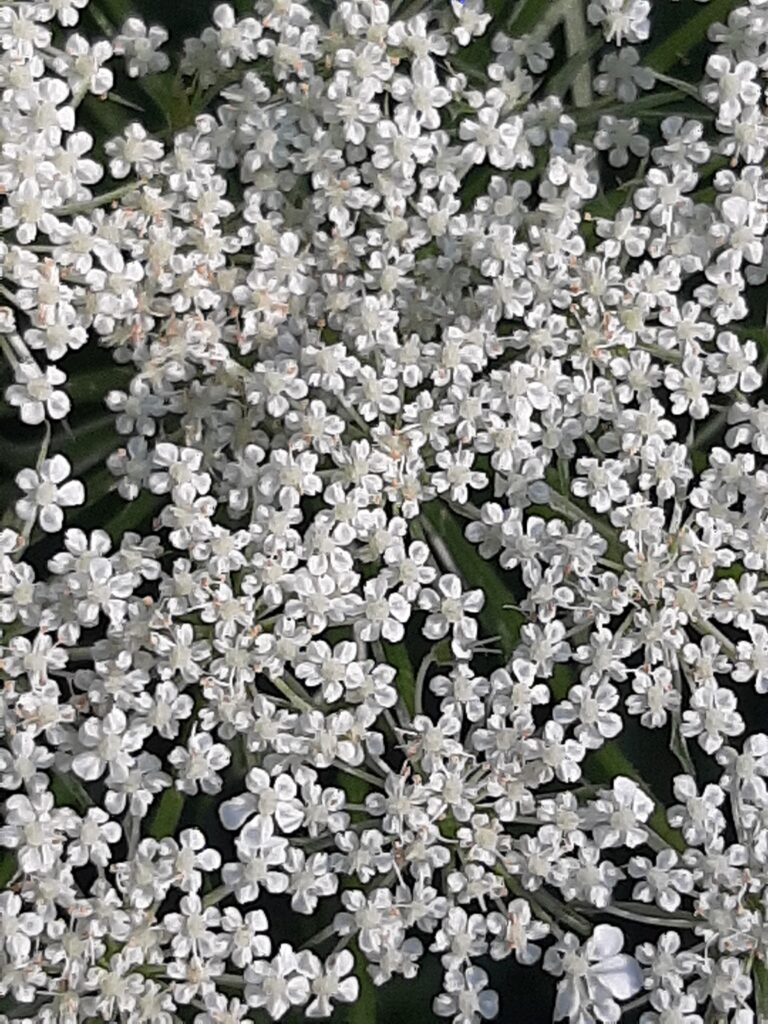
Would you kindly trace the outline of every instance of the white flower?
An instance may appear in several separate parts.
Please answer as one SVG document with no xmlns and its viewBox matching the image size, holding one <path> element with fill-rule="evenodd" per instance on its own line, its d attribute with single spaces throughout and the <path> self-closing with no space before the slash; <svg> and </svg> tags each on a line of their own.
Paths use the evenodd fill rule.
<svg viewBox="0 0 768 1024">
<path fill-rule="evenodd" d="M 349 950 L 344 949 L 330 956 L 314 978 L 310 979 L 310 1000 L 305 1011 L 307 1018 L 321 1018 L 330 1017 L 332 1010 L 331 1000 L 343 1003 L 354 1003 L 359 995 L 359 982 L 352 974 L 354 967 L 354 959 Z"/>
<path fill-rule="evenodd" d="M 472 450 L 460 450 L 455 453 L 447 451 L 437 452 L 436 461 L 441 470 L 432 476 L 432 481 L 438 494 L 448 491 L 450 499 L 462 503 L 466 503 L 468 499 L 468 488 L 481 489 L 487 485 L 488 479 L 487 474 L 471 469 L 475 457 Z"/>
<path fill-rule="evenodd" d="M 401 641 L 404 635 L 404 624 L 410 617 L 411 607 L 401 594 L 394 592 L 387 594 L 388 583 L 384 576 L 365 582 L 361 612 L 362 618 L 355 623 L 355 633 L 364 641 L 378 640 L 380 636 L 391 642 Z"/>
<path fill-rule="evenodd" d="M 108 768 L 112 779 L 125 779 L 134 762 L 133 751 L 140 749 L 150 729 L 144 725 L 133 725 L 129 727 L 126 715 L 121 709 L 115 708 L 102 718 L 89 718 L 81 727 L 78 734 L 78 744 L 85 749 L 73 756 L 72 769 L 82 779 L 92 781 L 100 777 Z"/>
<path fill-rule="evenodd" d="M 440 85 L 433 62 L 427 58 L 414 63 L 410 78 L 400 75 L 394 76 L 391 86 L 391 94 L 398 104 L 394 120 L 402 130 L 407 130 L 410 126 L 417 125 L 422 129 L 437 129 L 440 125 L 439 108 L 444 107 L 451 99 L 450 93 L 445 87 Z"/>
<path fill-rule="evenodd" d="M 184 793 L 195 794 L 199 791 L 210 794 L 216 793 L 221 789 L 223 781 L 219 772 L 230 763 L 231 753 L 224 744 L 214 742 L 210 734 L 206 732 L 200 732 L 191 736 L 185 745 L 173 749 L 168 756 L 169 762 L 177 771 L 176 787 Z"/>
<path fill-rule="evenodd" d="M 243 842 L 249 843 L 250 831 L 254 826 L 258 828 L 264 820 L 273 820 L 282 831 L 289 833 L 297 830 L 304 819 L 304 810 L 296 795 L 298 790 L 295 782 L 289 775 L 281 775 L 272 781 L 265 770 L 253 767 L 246 776 L 245 781 L 248 792 L 225 801 L 219 809 L 221 821 L 228 830 L 240 830 L 247 819 L 253 819 L 242 833 Z"/>
<path fill-rule="evenodd" d="M 753 105 L 759 102 L 761 92 L 759 84 L 754 81 L 759 68 L 751 61 L 741 61 L 735 64 L 723 54 L 713 54 L 707 59 L 706 72 L 714 81 L 703 86 L 702 95 L 706 102 L 718 106 L 718 120 L 726 125 L 733 123 L 738 117 L 743 105 Z"/>
<path fill-rule="evenodd" d="M 486 989 L 488 982 L 488 975 L 479 967 L 474 966 L 464 970 L 454 970 L 447 972 L 444 980 L 445 992 L 436 997 L 433 1004 L 434 1012 L 441 1017 L 450 1017 L 454 1024 L 477 1024 L 482 1020 L 491 1020 L 498 1012 L 498 995 L 495 991 Z"/>
<path fill-rule="evenodd" d="M 169 66 L 169 58 L 158 50 L 168 40 L 168 31 L 161 26 L 153 25 L 148 28 L 140 18 L 132 17 L 126 20 L 113 41 L 114 53 L 125 58 L 127 70 L 130 78 L 163 71 Z"/>
<path fill-rule="evenodd" d="M 70 464 L 63 455 L 57 454 L 51 458 L 44 460 L 37 471 L 30 469 L 21 470 L 16 476 L 16 485 L 27 494 L 16 502 L 16 512 L 23 520 L 32 523 L 39 517 L 40 526 L 45 531 L 53 533 L 57 532 L 62 528 L 63 518 L 62 508 L 75 506 L 84 503 L 85 493 L 82 483 L 73 480 L 64 482 L 70 471 Z"/>
<path fill-rule="evenodd" d="M 5 824 L 0 827 L 0 845 L 16 850 L 19 867 L 26 873 L 33 874 L 38 873 L 45 878 L 54 870 L 64 846 L 66 833 L 75 827 L 76 814 L 68 808 L 55 808 L 52 794 L 46 790 L 30 795 L 14 794 L 6 800 Z"/>
<path fill-rule="evenodd" d="M 261 36 L 262 28 L 260 21 L 254 18 L 243 18 L 236 21 L 234 9 L 228 4 L 222 3 L 213 10 L 212 19 L 217 28 L 208 27 L 203 31 L 201 39 L 204 44 L 212 48 L 216 48 L 219 62 L 225 67 L 232 67 L 236 59 L 247 61 L 255 59 L 257 52 L 255 41 Z"/>
<path fill-rule="evenodd" d="M 726 688 L 707 683 L 697 688 L 691 697 L 689 709 L 683 712 L 683 720 L 680 730 L 683 737 L 696 737 L 700 746 L 709 754 L 715 753 L 723 744 L 724 738 L 740 735 L 744 729 L 744 720 L 736 710 L 738 703 L 735 694 Z"/>
<path fill-rule="evenodd" d="M 113 86 L 113 73 L 103 65 L 113 56 L 113 47 L 107 40 L 100 40 L 95 43 L 89 43 L 82 35 L 74 34 L 68 37 L 64 53 L 54 61 L 54 66 L 59 74 L 65 76 L 74 96 L 80 99 L 87 91 L 97 96 L 105 96 Z"/>
<path fill-rule="evenodd" d="M 632 848 L 639 846 L 646 840 L 647 832 L 644 824 L 652 814 L 654 807 L 653 800 L 644 793 L 637 783 L 626 777 L 620 776 L 613 781 L 612 791 L 602 791 L 599 799 L 593 803 L 587 813 L 587 819 L 594 823 L 594 833 L 596 841 L 603 847 L 625 846 Z"/>
<path fill-rule="evenodd" d="M 596 926 L 590 938 L 580 947 L 578 937 L 568 932 L 557 944 L 546 952 L 544 959 L 545 969 L 562 978 L 558 986 L 554 1020 L 566 1019 L 577 1024 L 586 1024 L 593 1019 L 607 1024 L 619 1019 L 620 1009 L 616 1002 L 628 1000 L 642 988 L 642 973 L 638 964 L 630 955 L 620 953 L 625 939 L 620 929 L 612 925 L 602 924 Z"/>
<path fill-rule="evenodd" d="M 659 728 L 666 724 L 668 713 L 680 707 L 681 696 L 674 686 L 670 670 L 664 666 L 655 666 L 650 673 L 639 669 L 633 674 L 632 681 L 633 694 L 626 698 L 626 706 L 629 714 L 641 716 L 640 720 L 643 725 L 650 728 Z"/>
<path fill-rule="evenodd" d="M 321 4 L 258 0 L 251 15 L 221 2 L 200 34 L 160 52 L 168 32 L 130 16 L 111 42 L 71 31 L 83 0 L 20 0 L 0 6 L 0 340 L 10 414 L 47 439 L 8 434 L 1 456 L 21 487 L 21 529 L 0 530 L 0 847 L 0 994 L 48 1024 L 92 1019 L 239 1024 L 252 1016 L 327 1018 L 361 997 L 359 977 L 414 979 L 429 956 L 444 968 L 434 1012 L 460 1024 L 515 1017 L 515 993 L 491 991 L 485 958 L 539 965 L 561 978 L 554 1012 L 578 1024 L 613 1023 L 638 1011 L 643 1024 L 753 1017 L 752 970 L 764 944 L 768 853 L 768 738 L 756 730 L 768 684 L 768 430 L 760 291 L 768 276 L 768 121 L 762 104 L 768 0 L 746 0 L 719 25 L 703 6 L 681 48 L 702 42 L 687 75 L 711 116 L 664 114 L 670 86 L 655 42 L 641 58 L 638 45 L 664 29 L 650 0 L 586 0 L 583 11 L 604 51 L 579 72 L 605 100 L 586 107 L 552 62 L 557 47 L 570 51 L 575 21 L 568 3 L 513 4 L 506 26 L 482 0 L 426 5 L 360 0 Z M 129 78 L 179 68 L 146 84 L 161 107 L 178 91 L 162 141 L 149 135 L 161 112 L 114 106 L 116 136 L 95 146 L 91 98 L 111 92 L 114 54 Z M 649 756 L 595 788 L 626 720 L 655 730 Z M 44 538 L 84 496 L 68 458 L 95 482 L 81 527 Z M 670 733 L 673 754 L 694 773 L 669 780 L 661 751 Z M 647 938 L 632 959 L 606 917 Z M 124 440 L 110 451 L 110 421 Z"/>
<path fill-rule="evenodd" d="M 591 0 L 587 8 L 588 19 L 593 24 L 602 24 L 606 41 L 615 41 L 617 46 L 621 46 L 624 40 L 633 43 L 647 39 L 650 31 L 650 22 L 648 17 L 651 7 L 649 0 Z"/>
<path fill-rule="evenodd" d="M 453 33 L 461 47 L 469 44 L 472 37 L 481 35 L 491 20 L 492 15 L 484 10 L 485 5 L 484 0 L 451 0 L 451 7 L 453 14 L 459 19 L 459 24 L 453 28 Z"/>
<path fill-rule="evenodd" d="M 672 913 L 680 906 L 681 894 L 687 894 L 692 890 L 694 882 L 693 875 L 689 870 L 678 866 L 679 860 L 678 854 L 669 848 L 657 853 L 655 864 L 645 857 L 633 857 L 629 863 L 629 875 L 639 880 L 633 890 L 633 899 L 638 899 L 644 902 L 653 902 L 666 911 Z"/>
<path fill-rule="evenodd" d="M 71 27 L 77 24 L 79 19 L 78 8 L 84 8 L 87 4 L 88 0 L 45 0 L 42 6 L 50 10 L 50 13 L 55 16 L 61 25 L 67 27 Z"/>
<path fill-rule="evenodd" d="M 311 641 L 306 650 L 306 659 L 296 667 L 296 676 L 308 687 L 320 686 L 323 700 L 330 704 L 339 699 L 345 690 L 348 678 L 355 674 L 357 666 L 357 647 L 353 642 L 343 641 L 335 645 L 333 649 L 323 641 Z"/>
<path fill-rule="evenodd" d="M 244 979 L 246 983 L 245 997 L 249 1006 L 257 1008 L 263 1006 L 272 1018 L 276 1020 L 283 1016 L 292 1006 L 303 1005 L 308 1001 L 310 994 L 310 985 L 306 976 L 300 972 L 300 962 L 292 947 L 287 944 L 282 944 L 272 961 L 261 960 L 257 961 L 245 968 Z"/>
<path fill-rule="evenodd" d="M 594 140 L 597 148 L 601 150 L 608 150 L 609 163 L 615 167 L 624 167 L 629 161 L 629 153 L 638 158 L 647 155 L 649 145 L 645 136 L 639 133 L 639 119 L 633 118 L 624 120 L 608 115 L 600 116 L 599 127 Z"/>
<path fill-rule="evenodd" d="M 44 921 L 40 914 L 30 911 L 22 911 L 22 899 L 15 893 L 6 891 L 0 894 L 0 933 L 7 954 L 12 964 L 24 965 L 31 952 L 33 939 L 43 931 Z"/>
<path fill-rule="evenodd" d="M 725 794 L 721 788 L 714 784 L 707 784 L 699 796 L 695 780 L 687 775 L 679 775 L 674 780 L 674 796 L 685 803 L 672 806 L 668 812 L 669 823 L 676 828 L 681 828 L 684 838 L 689 845 L 711 844 L 725 828 L 725 819 L 719 808 L 725 799 Z"/>
<path fill-rule="evenodd" d="M 181 958 L 191 956 L 208 958 L 222 952 L 226 947 L 226 941 L 217 932 L 221 916 L 220 911 L 214 907 L 204 908 L 201 898 L 196 894 L 186 894 L 180 900 L 179 913 L 166 914 L 163 920 L 164 926 L 171 935 L 171 949 L 174 956 Z"/>
<path fill-rule="evenodd" d="M 586 474 L 585 478 L 579 477 L 572 483 L 572 492 L 579 497 L 588 497 L 589 503 L 597 512 L 606 512 L 612 504 L 620 502 L 629 496 L 629 485 L 621 476 L 623 469 L 621 461 L 611 459 L 599 460 L 592 458 L 579 458 L 576 464 L 577 472 Z"/>
<path fill-rule="evenodd" d="M 519 963 L 529 965 L 537 963 L 541 956 L 541 948 L 534 943 L 548 936 L 550 929 L 549 925 L 533 918 L 529 903 L 524 899 L 518 898 L 510 901 L 506 908 L 506 914 L 495 912 L 488 915 L 488 930 L 498 936 L 490 945 L 490 954 L 495 959 L 501 959 L 507 956 L 511 950 Z"/>
<path fill-rule="evenodd" d="M 629 103 L 636 99 L 639 88 L 648 90 L 653 87 L 654 81 L 653 71 L 640 65 L 640 55 L 633 46 L 625 46 L 620 50 L 605 56 L 600 63 L 600 73 L 595 79 L 595 88 L 600 93 L 614 93 L 621 102 Z"/>
<path fill-rule="evenodd" d="M 523 126 L 521 118 L 513 118 L 499 123 L 500 111 L 492 107 L 486 107 L 477 112 L 477 121 L 465 120 L 461 122 L 459 136 L 470 143 L 463 149 L 467 159 L 472 163 L 482 163 L 486 156 L 493 166 L 503 169 L 509 169 L 515 165 L 515 151 Z"/>
<path fill-rule="evenodd" d="M 163 144 L 149 138 L 145 129 L 137 122 L 133 122 L 124 129 L 123 136 L 111 139 L 105 143 L 105 151 L 111 158 L 109 166 L 111 175 L 116 178 L 125 178 L 133 167 L 138 175 L 151 176 L 156 163 L 163 155 Z"/>
<path fill-rule="evenodd" d="M 461 657 L 467 645 L 477 638 L 477 621 L 473 616 L 480 612 L 484 602 L 484 596 L 481 590 L 463 591 L 460 579 L 454 574 L 441 575 L 438 581 L 438 591 L 428 587 L 421 591 L 418 606 L 430 612 L 423 626 L 424 635 L 431 640 L 438 640 L 451 631 L 452 637 L 452 647 L 457 656 Z"/>
<path fill-rule="evenodd" d="M 90 807 L 79 824 L 77 836 L 70 844 L 67 851 L 67 859 L 72 865 L 80 866 L 89 862 L 104 867 L 110 862 L 111 854 L 110 846 L 118 842 L 122 833 L 120 825 L 111 819 L 105 811 L 98 807 Z"/>
<path fill-rule="evenodd" d="M 266 932 L 269 923 L 264 910 L 253 910 L 244 915 L 235 907 L 226 907 L 222 915 L 222 927 L 224 932 L 229 935 L 230 955 L 235 965 L 241 969 L 257 959 L 269 957 L 271 953 L 271 943 L 268 936 L 260 933 Z"/>
</svg>

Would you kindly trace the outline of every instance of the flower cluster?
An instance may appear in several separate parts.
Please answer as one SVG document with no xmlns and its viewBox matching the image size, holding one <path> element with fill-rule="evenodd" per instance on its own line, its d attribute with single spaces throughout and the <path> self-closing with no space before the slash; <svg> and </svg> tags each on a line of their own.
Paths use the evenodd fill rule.
<svg viewBox="0 0 768 1024">
<path fill-rule="evenodd" d="M 530 31 L 493 19 L 480 0 L 457 0 L 398 17 L 383 0 L 339 0 L 325 24 L 308 3 L 259 0 L 244 18 L 222 3 L 173 68 L 191 110 L 189 123 L 161 136 L 134 119 L 101 147 L 84 126 L 88 96 L 110 97 L 118 73 L 138 81 L 169 68 L 166 30 L 132 17 L 108 38 L 88 39 L 78 20 L 88 0 L 24 0 L 0 5 L 0 346 L 7 365 L 6 402 L 25 425 L 45 428 L 42 453 L 16 475 L 17 493 L 0 532 L 0 785 L 4 798 L 0 842 L 0 1022 L 231 1023 L 294 1012 L 326 1018 L 368 986 L 416 976 L 425 956 L 440 962 L 443 981 L 433 1012 L 458 1024 L 511 1013 L 493 986 L 494 963 L 510 957 L 555 979 L 554 1019 L 609 1023 L 637 1010 L 641 1024 L 751 1024 L 768 1006 L 768 736 L 748 726 L 768 687 L 768 410 L 764 395 L 766 330 L 754 324 L 755 292 L 768 278 L 765 75 L 768 70 L 768 4 L 750 0 L 713 26 L 700 87 L 668 77 L 649 44 L 655 5 L 648 0 L 567 0 Z M 66 361 L 86 345 L 117 363 L 103 400 L 125 442 L 107 458 L 107 472 L 141 529 L 77 526 L 86 491 L 59 444 L 71 408 Z M 558 74 L 554 40 L 559 14 L 596 56 L 569 87 Z M 668 807 L 648 763 L 628 760 L 624 736 L 640 733 L 676 767 Z"/>
</svg>

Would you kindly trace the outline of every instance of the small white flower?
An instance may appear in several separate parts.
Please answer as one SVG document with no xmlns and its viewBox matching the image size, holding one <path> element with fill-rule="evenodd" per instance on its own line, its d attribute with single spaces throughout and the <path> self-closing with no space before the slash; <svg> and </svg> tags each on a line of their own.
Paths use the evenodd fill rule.
<svg viewBox="0 0 768 1024">
<path fill-rule="evenodd" d="M 735 63 L 723 54 L 713 54 L 707 59 L 706 72 L 714 81 L 702 86 L 702 95 L 706 102 L 718 107 L 718 119 L 725 125 L 732 124 L 738 117 L 743 105 L 752 106 L 760 101 L 761 87 L 755 80 L 758 70 L 757 66 L 751 61 L 746 60 Z"/>
<path fill-rule="evenodd" d="M 129 77 L 136 77 L 163 71 L 169 66 L 169 58 L 164 54 L 159 52 L 159 48 L 168 40 L 168 31 L 161 26 L 153 25 L 148 28 L 140 18 L 132 17 L 127 19 L 113 41 L 114 53 L 124 57 Z"/>
<path fill-rule="evenodd" d="M 566 1019 L 583 1024 L 592 1019 L 609 1024 L 618 1020 L 621 1012 L 617 1002 L 628 1000 L 642 988 L 643 978 L 639 965 L 631 956 L 621 953 L 624 937 L 620 929 L 612 925 L 602 924 L 596 926 L 590 938 L 581 947 L 577 937 L 568 932 L 555 946 L 547 951 L 544 958 L 544 968 L 562 979 L 558 986 L 554 1020 Z"/>
<path fill-rule="evenodd" d="M 245 782 L 248 792 L 225 801 L 220 808 L 220 818 L 226 829 L 240 830 L 245 822 L 252 819 L 243 831 L 243 841 L 248 842 L 249 829 L 259 828 L 264 821 L 274 821 L 283 832 L 290 833 L 297 830 L 304 819 L 304 810 L 297 796 L 298 789 L 294 780 L 289 775 L 280 775 L 272 781 L 266 771 L 260 768 L 253 768 L 247 774 Z"/>
<path fill-rule="evenodd" d="M 61 529 L 63 524 L 62 508 L 83 504 L 85 500 L 85 491 L 81 482 L 73 480 L 64 482 L 69 474 L 71 466 L 63 455 L 58 454 L 43 461 L 38 470 L 23 469 L 16 476 L 17 486 L 27 494 L 16 502 L 16 512 L 22 520 L 32 523 L 39 518 L 41 528 L 47 532 L 55 533 Z"/>
<path fill-rule="evenodd" d="M 133 168 L 138 175 L 152 176 L 157 161 L 163 156 L 163 144 L 150 138 L 142 125 L 137 122 L 133 122 L 124 128 L 123 135 L 109 140 L 105 144 L 105 151 L 111 159 L 109 164 L 110 172 L 115 178 L 125 178 Z"/>
<path fill-rule="evenodd" d="M 477 621 L 473 616 L 479 613 L 484 603 L 484 596 L 482 590 L 463 591 L 460 579 L 454 574 L 443 574 L 438 581 L 438 590 L 427 588 L 423 589 L 419 597 L 419 607 L 429 612 L 423 627 L 424 635 L 431 640 L 438 640 L 450 632 L 452 636 L 452 648 L 460 658 L 467 649 L 467 645 L 477 639 Z"/>
<path fill-rule="evenodd" d="M 482 1020 L 490 1020 L 497 1015 L 499 1006 L 498 993 L 486 988 L 489 979 L 487 973 L 481 967 L 473 966 L 465 970 L 458 969 L 447 972 L 444 980 L 445 992 L 436 997 L 433 1004 L 434 1012 L 441 1017 L 450 1017 L 454 1024 L 475 1024 Z"/>
</svg>

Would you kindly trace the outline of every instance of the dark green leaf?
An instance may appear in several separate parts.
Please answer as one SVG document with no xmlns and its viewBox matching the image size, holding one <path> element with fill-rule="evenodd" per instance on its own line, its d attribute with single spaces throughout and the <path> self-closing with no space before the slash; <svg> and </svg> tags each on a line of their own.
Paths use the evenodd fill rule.
<svg viewBox="0 0 768 1024">
<path fill-rule="evenodd" d="M 172 786 L 164 791 L 158 803 L 157 809 L 152 816 L 147 832 L 149 836 L 159 839 L 174 835 L 179 822 L 184 803 L 184 794 Z"/>
<path fill-rule="evenodd" d="M 661 72 L 666 72 L 682 61 L 691 50 L 706 39 L 709 26 L 718 22 L 725 22 L 732 11 L 743 5 L 742 0 L 711 0 L 645 56 L 642 64 Z"/>
</svg>

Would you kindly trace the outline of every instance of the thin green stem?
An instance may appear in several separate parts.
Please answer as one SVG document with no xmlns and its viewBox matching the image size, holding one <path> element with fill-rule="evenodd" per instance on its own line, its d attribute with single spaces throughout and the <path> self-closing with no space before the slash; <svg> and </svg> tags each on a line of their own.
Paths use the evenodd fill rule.
<svg viewBox="0 0 768 1024">
<path fill-rule="evenodd" d="M 64 205 L 54 210 L 57 216 L 68 216 L 74 214 L 87 212 L 101 207 L 119 199 L 131 192 L 149 183 L 150 179 L 146 178 L 140 178 L 127 183 L 117 188 L 84 201 Z"/>
<path fill-rule="evenodd" d="M 606 907 L 600 908 L 581 905 L 582 913 L 606 914 L 642 924 L 652 924 L 669 928 L 676 928 L 693 929 L 701 925 L 701 921 L 692 915 L 682 913 L 668 915 L 661 912 L 657 913 L 650 910 L 646 913 L 638 910 L 633 904 L 625 904 L 615 903 Z"/>
<path fill-rule="evenodd" d="M 275 688 L 286 697 L 286 698 L 294 707 L 303 712 L 313 710 L 313 705 L 307 700 L 294 691 L 285 679 L 280 677 L 269 680 Z"/>
<path fill-rule="evenodd" d="M 422 660 L 417 673 L 415 682 L 414 699 L 414 714 L 419 715 L 423 714 L 423 696 L 426 677 L 429 669 L 435 662 L 435 656 L 431 651 Z"/>
</svg>

